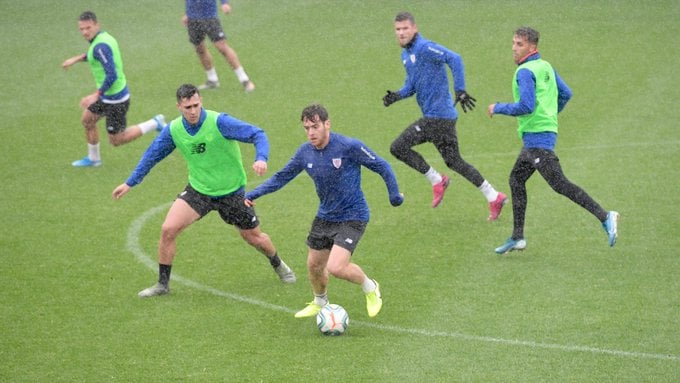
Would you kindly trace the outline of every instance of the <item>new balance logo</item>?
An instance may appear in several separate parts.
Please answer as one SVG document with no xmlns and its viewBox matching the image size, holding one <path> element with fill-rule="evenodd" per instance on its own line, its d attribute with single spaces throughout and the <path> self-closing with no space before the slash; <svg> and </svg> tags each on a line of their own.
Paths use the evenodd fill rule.
<svg viewBox="0 0 680 383">
<path fill-rule="evenodd" d="M 204 143 L 200 143 L 198 144 L 193 144 L 191 148 L 191 154 L 201 154 L 205 152 L 206 148 L 206 144 Z"/>
</svg>

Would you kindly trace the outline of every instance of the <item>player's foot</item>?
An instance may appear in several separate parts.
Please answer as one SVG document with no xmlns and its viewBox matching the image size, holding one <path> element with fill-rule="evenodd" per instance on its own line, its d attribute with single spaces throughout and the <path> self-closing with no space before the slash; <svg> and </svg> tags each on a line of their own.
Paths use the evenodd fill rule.
<svg viewBox="0 0 680 383">
<path fill-rule="evenodd" d="M 374 317 L 380 312 L 382 305 L 382 300 L 378 282 L 373 280 L 376 286 L 375 290 L 366 294 L 366 304 L 367 310 L 369 317 Z"/>
<path fill-rule="evenodd" d="M 157 283 L 153 286 L 145 289 L 139 292 L 138 295 L 140 298 L 144 298 L 149 297 L 167 294 L 171 291 L 167 285 L 163 285 L 159 283 Z"/>
<path fill-rule="evenodd" d="M 157 114 L 153 119 L 156 123 L 157 125 L 156 130 L 160 132 L 166 125 L 166 123 L 165 118 L 163 114 Z"/>
<path fill-rule="evenodd" d="M 212 81 L 208 80 L 203 84 L 202 84 L 197 87 L 199 90 L 214 89 L 219 87 L 220 85 L 219 81 Z"/>
<path fill-rule="evenodd" d="M 499 254 L 505 254 L 516 250 L 521 251 L 525 249 L 527 244 L 524 238 L 517 239 L 509 238 L 504 244 L 496 248 L 495 252 Z"/>
<path fill-rule="evenodd" d="M 493 221 L 497 219 L 501 213 L 502 208 L 506 204 L 507 200 L 507 196 L 503 193 L 499 192 L 497 197 L 494 201 L 489 203 L 489 209 L 490 213 L 488 217 L 488 221 Z"/>
<path fill-rule="evenodd" d="M 305 308 L 299 311 L 295 314 L 295 318 L 302 318 L 311 317 L 317 315 L 321 309 L 321 306 L 312 302 L 310 302 Z"/>
<path fill-rule="evenodd" d="M 255 85 L 252 81 L 248 80 L 243 82 L 242 83 L 244 90 L 247 93 L 249 93 L 255 90 Z"/>
<path fill-rule="evenodd" d="M 449 177 L 445 175 L 442 175 L 442 181 L 432 186 L 433 196 L 432 207 L 435 208 L 440 204 L 444 196 L 446 190 L 449 185 L 450 181 Z"/>
<path fill-rule="evenodd" d="M 608 236 L 608 241 L 610 246 L 613 247 L 616 242 L 618 234 L 617 230 L 618 222 L 620 215 L 617 211 L 609 211 L 606 220 L 602 224 L 603 227 Z"/>
<path fill-rule="evenodd" d="M 77 167 L 97 167 L 101 165 L 102 164 L 101 160 L 97 160 L 97 161 L 90 160 L 88 156 L 85 156 L 85 157 L 79 160 L 72 162 L 72 166 Z"/>
<path fill-rule="evenodd" d="M 275 273 L 279 276 L 280 280 L 284 283 L 291 284 L 296 282 L 296 276 L 294 272 L 282 261 L 278 267 L 275 268 Z"/>
</svg>

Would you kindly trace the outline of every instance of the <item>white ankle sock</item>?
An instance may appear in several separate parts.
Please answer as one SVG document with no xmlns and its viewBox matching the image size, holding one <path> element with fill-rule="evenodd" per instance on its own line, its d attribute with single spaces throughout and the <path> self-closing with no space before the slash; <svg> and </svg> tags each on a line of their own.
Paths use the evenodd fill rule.
<svg viewBox="0 0 680 383">
<path fill-rule="evenodd" d="M 219 81 L 218 78 L 215 68 L 214 67 L 206 71 L 207 79 L 207 80 L 213 82 L 217 82 Z"/>
<path fill-rule="evenodd" d="M 361 286 L 364 293 L 365 294 L 367 294 L 375 290 L 377 286 L 373 280 L 367 277 L 364 281 Z"/>
<path fill-rule="evenodd" d="M 442 178 L 440 174 L 434 168 L 430 167 L 430 168 L 425 175 L 427 179 L 431 182 L 432 185 L 436 185 L 442 181 Z"/>
<path fill-rule="evenodd" d="M 240 83 L 241 83 L 249 81 L 249 78 L 245 71 L 243 67 L 242 66 L 234 70 L 234 72 L 236 75 Z"/>
<path fill-rule="evenodd" d="M 479 186 L 479 190 L 483 193 L 489 203 L 495 201 L 498 196 L 498 192 L 495 189 L 488 181 L 484 180 L 484 182 Z"/>
<path fill-rule="evenodd" d="M 99 161 L 101 160 L 100 153 L 100 144 L 98 143 L 93 145 L 88 143 L 88 156 L 91 161 Z"/>
</svg>

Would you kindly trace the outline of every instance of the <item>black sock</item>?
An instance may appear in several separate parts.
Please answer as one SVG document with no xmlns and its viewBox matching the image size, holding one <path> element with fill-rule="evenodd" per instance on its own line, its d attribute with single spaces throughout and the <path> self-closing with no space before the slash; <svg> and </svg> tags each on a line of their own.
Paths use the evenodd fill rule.
<svg viewBox="0 0 680 383">
<path fill-rule="evenodd" d="M 270 263 L 273 268 L 277 268 L 281 263 L 281 259 L 279 257 L 277 253 L 273 256 L 274 257 L 269 258 Z"/>
<path fill-rule="evenodd" d="M 159 278 L 158 282 L 163 285 L 168 287 L 171 271 L 172 265 L 168 265 L 160 264 L 159 262 Z"/>
</svg>

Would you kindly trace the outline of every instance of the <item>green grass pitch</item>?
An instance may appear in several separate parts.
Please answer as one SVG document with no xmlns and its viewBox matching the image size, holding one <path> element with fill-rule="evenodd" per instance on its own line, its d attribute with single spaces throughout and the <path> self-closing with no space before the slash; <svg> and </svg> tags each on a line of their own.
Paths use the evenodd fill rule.
<svg viewBox="0 0 680 383">
<path fill-rule="evenodd" d="M 354 256 L 367 273 L 381 283 L 385 305 L 378 318 L 368 319 L 359 286 L 331 279 L 330 299 L 346 308 L 351 318 L 347 334 L 330 338 L 319 333 L 313 320 L 297 320 L 291 315 L 312 297 L 305 269 L 305 235 L 318 203 L 310 180 L 304 174 L 280 191 L 257 201 L 261 224 L 300 279 L 292 287 L 281 284 L 264 259 L 212 214 L 190 228 L 179 239 L 171 296 L 142 300 L 135 294 L 155 281 L 157 237 L 167 206 L 186 183 L 185 164 L 175 152 L 122 200 L 111 201 L 111 190 L 126 179 L 153 138 L 153 133 L 121 148 L 102 143 L 103 167 L 77 170 L 69 164 L 86 153 L 78 100 L 95 86 L 85 63 L 61 70 L 63 60 L 87 49 L 77 29 L 77 16 L 87 8 L 97 12 L 103 27 L 119 40 L 132 93 L 130 124 L 160 113 L 176 117 L 174 93 L 181 82 L 204 82 L 204 74 L 182 27 L 183 1 L 25 1 L 3 1 L 0 17 L 3 56 L 0 138 L 1 168 L 0 303 L 0 381 L 7 382 L 563 382 L 676 382 L 680 380 L 680 193 L 680 136 L 676 114 L 680 91 L 680 3 L 672 1 L 391 1 L 233 0 L 233 14 L 221 17 L 227 35 L 258 89 L 246 95 L 223 59 L 211 47 L 222 87 L 204 94 L 204 105 L 264 127 L 271 141 L 270 174 L 285 163 L 305 137 L 298 114 L 310 101 L 327 105 L 335 131 L 360 138 L 392 163 L 406 198 L 404 206 L 392 209 L 379 176 L 365 171 L 364 188 L 372 210 L 372 221 Z M 492 253 L 511 233 L 512 217 L 509 204 L 498 222 L 488 223 L 486 202 L 475 188 L 447 169 L 431 145 L 419 148 L 435 167 L 454 180 L 440 208 L 430 209 L 431 190 L 424 179 L 389 155 L 390 141 L 420 114 L 413 99 L 385 108 L 380 100 L 386 90 L 401 87 L 404 75 L 392 26 L 393 15 L 402 10 L 414 12 L 422 34 L 464 55 L 468 92 L 478 99 L 477 110 L 460 116 L 458 127 L 462 155 L 499 189 L 508 193 L 507 178 L 520 147 L 514 118 L 485 116 L 488 103 L 511 100 L 512 34 L 517 26 L 530 25 L 542 32 L 539 48 L 574 91 L 574 98 L 561 115 L 558 151 L 566 174 L 606 208 L 621 212 L 619 243 L 611 249 L 597 219 L 552 191 L 538 175 L 528 183 L 527 251 L 504 257 Z M 248 167 L 249 188 L 262 182 Z M 251 163 L 253 149 L 243 146 L 244 162 Z"/>
</svg>

